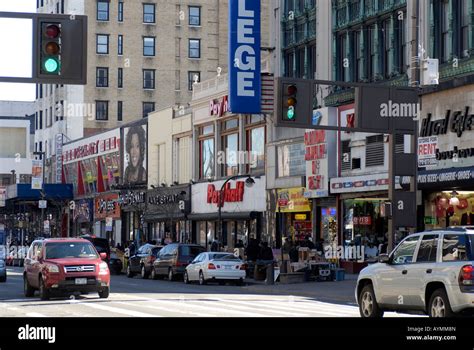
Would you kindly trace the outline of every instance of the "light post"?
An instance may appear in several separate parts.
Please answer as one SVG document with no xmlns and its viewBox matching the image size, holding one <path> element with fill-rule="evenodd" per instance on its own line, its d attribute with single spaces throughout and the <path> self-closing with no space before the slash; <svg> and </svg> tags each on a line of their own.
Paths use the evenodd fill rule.
<svg viewBox="0 0 474 350">
<path fill-rule="evenodd" d="M 33 155 L 37 155 L 41 156 L 42 164 L 42 188 L 40 192 L 41 194 L 42 199 L 44 202 L 45 196 L 45 191 L 44 193 L 45 185 L 45 158 L 46 152 L 40 151 L 37 151 L 33 152 Z M 44 209 L 42 206 L 41 211 L 41 220 L 40 229 L 42 233 L 43 237 L 44 235 Z"/>
<path fill-rule="evenodd" d="M 222 207 L 224 204 L 224 190 L 226 185 L 229 181 L 241 178 L 247 178 L 245 181 L 245 186 L 250 188 L 251 187 L 255 184 L 255 180 L 253 179 L 251 175 L 235 175 L 225 180 L 220 189 L 218 196 L 218 233 L 217 237 L 222 244 Z"/>
</svg>

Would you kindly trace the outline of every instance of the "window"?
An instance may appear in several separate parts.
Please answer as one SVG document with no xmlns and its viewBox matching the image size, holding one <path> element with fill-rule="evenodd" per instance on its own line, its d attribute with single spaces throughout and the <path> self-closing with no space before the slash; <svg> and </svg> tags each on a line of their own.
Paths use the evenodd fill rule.
<svg viewBox="0 0 474 350">
<path fill-rule="evenodd" d="M 222 176 L 231 176 L 239 174 L 239 138 L 238 119 L 231 119 L 221 123 L 222 145 L 222 150 L 224 157 L 219 155 L 218 159 L 222 166 L 221 168 Z"/>
<path fill-rule="evenodd" d="M 123 35 L 118 35 L 118 55 L 123 55 Z"/>
<path fill-rule="evenodd" d="M 460 10 L 461 18 L 460 22 L 461 28 L 460 27 L 461 39 L 460 38 L 461 46 L 461 57 L 469 57 L 469 51 L 470 47 L 469 42 L 469 37 L 470 17 L 471 15 L 469 11 L 469 0 L 460 0 L 461 4 L 460 3 L 461 8 Z"/>
<path fill-rule="evenodd" d="M 155 56 L 155 37 L 144 37 L 143 40 L 143 55 L 146 56 Z"/>
<path fill-rule="evenodd" d="M 109 69 L 107 68 L 101 67 L 97 67 L 96 70 L 96 87 L 108 87 L 108 85 L 109 77 L 108 79 L 109 73 L 108 75 Z"/>
<path fill-rule="evenodd" d="M 119 1 L 118 6 L 118 22 L 123 22 L 123 18 L 124 4 L 122 1 Z"/>
<path fill-rule="evenodd" d="M 96 39 L 97 40 L 96 51 L 97 54 L 108 54 L 109 52 L 109 35 L 97 34 Z"/>
<path fill-rule="evenodd" d="M 391 47 L 391 26 L 391 21 L 390 19 L 383 21 L 383 51 L 384 55 L 383 58 L 384 70 L 384 74 L 386 78 L 390 78 L 391 68 L 392 70 L 391 57 L 390 59 L 391 53 L 390 55 Z"/>
<path fill-rule="evenodd" d="M 43 111 L 40 111 L 39 114 L 39 129 L 43 129 Z"/>
<path fill-rule="evenodd" d="M 377 52 L 375 39 L 376 37 L 376 32 L 375 25 L 373 25 L 368 27 L 368 48 L 369 52 L 368 59 L 369 57 L 368 68 L 369 68 L 368 77 L 369 79 L 374 80 L 377 71 L 376 50 Z"/>
<path fill-rule="evenodd" d="M 202 179 L 212 178 L 215 174 L 214 147 L 214 127 L 212 124 L 200 127 L 198 131 L 199 135 L 199 178 Z"/>
<path fill-rule="evenodd" d="M 145 69 L 143 71 L 143 88 L 146 89 L 155 89 L 155 70 Z"/>
<path fill-rule="evenodd" d="M 437 249 L 438 241 L 438 235 L 424 235 L 421 241 L 418 251 L 417 255 L 416 262 L 436 262 Z"/>
<path fill-rule="evenodd" d="M 293 51 L 285 53 L 285 59 L 284 57 L 285 65 L 285 76 L 288 77 L 294 77 L 294 57 L 295 55 Z"/>
<path fill-rule="evenodd" d="M 123 101 L 118 101 L 117 104 L 117 119 L 118 121 L 122 121 L 123 119 Z"/>
<path fill-rule="evenodd" d="M 143 23 L 155 23 L 155 4 L 143 4 Z"/>
<path fill-rule="evenodd" d="M 383 134 L 379 134 L 381 135 L 370 136 L 366 138 L 366 150 L 365 148 L 366 156 L 366 165 L 367 167 L 371 166 L 375 166 L 384 165 L 384 149 Z"/>
<path fill-rule="evenodd" d="M 410 237 L 404 240 L 397 248 L 393 253 L 391 257 L 392 264 L 396 265 L 400 265 L 412 263 L 413 258 L 419 237 Z"/>
<path fill-rule="evenodd" d="M 402 73 L 406 72 L 406 63 L 407 51 L 406 34 L 407 30 L 406 25 L 407 27 L 406 13 L 403 14 L 403 19 L 395 21 L 396 29 L 396 34 L 397 48 L 396 56 L 397 62 L 396 64 L 398 68 L 398 72 Z"/>
<path fill-rule="evenodd" d="M 149 113 L 153 112 L 155 109 L 155 103 L 153 102 L 143 102 L 143 118 L 147 117 Z"/>
<path fill-rule="evenodd" d="M 192 26 L 200 26 L 201 24 L 201 8 L 197 6 L 189 6 L 189 25 Z"/>
<path fill-rule="evenodd" d="M 361 167 L 361 158 L 353 158 L 352 161 L 352 169 L 360 169 Z"/>
<path fill-rule="evenodd" d="M 361 81 L 364 77 L 363 57 L 362 42 L 363 31 L 358 31 L 354 34 L 355 46 L 354 44 L 355 52 L 355 75 L 356 81 Z"/>
<path fill-rule="evenodd" d="M 277 146 L 278 167 L 277 170 L 278 177 L 304 176 L 306 172 L 305 151 L 305 146 L 303 142 L 297 143 Z"/>
<path fill-rule="evenodd" d="M 196 83 L 200 82 L 200 72 L 198 71 L 189 71 L 188 74 L 188 90 L 191 91 L 193 90 L 193 86 L 195 82 Z"/>
<path fill-rule="evenodd" d="M 443 262 L 450 261 L 469 261 L 469 243 L 467 235 L 463 234 L 450 234 L 444 235 L 443 241 L 442 254 L 443 258 Z"/>
<path fill-rule="evenodd" d="M 96 104 L 96 120 L 108 120 L 108 101 L 98 101 L 97 99 Z"/>
<path fill-rule="evenodd" d="M 109 1 L 97 1 L 97 20 L 100 21 L 108 21 L 109 19 Z"/>
<path fill-rule="evenodd" d="M 449 34 L 449 10 L 450 0 L 442 0 L 441 23 L 441 50 L 442 48 L 441 56 L 442 62 L 446 62 L 449 60 L 450 50 L 449 43 L 450 45 Z"/>
<path fill-rule="evenodd" d="M 200 52 L 200 39 L 189 39 L 189 58 L 200 58 L 201 53 Z"/>
<path fill-rule="evenodd" d="M 264 169 L 265 163 L 265 140 L 266 136 L 265 129 L 265 119 L 259 115 L 253 115 L 247 117 L 246 130 L 246 139 L 247 151 L 249 154 L 250 163 L 248 167 L 248 171 L 251 172 L 260 171 Z"/>
<path fill-rule="evenodd" d="M 118 68 L 118 81 L 117 79 L 118 88 L 123 88 L 123 68 Z"/>
</svg>

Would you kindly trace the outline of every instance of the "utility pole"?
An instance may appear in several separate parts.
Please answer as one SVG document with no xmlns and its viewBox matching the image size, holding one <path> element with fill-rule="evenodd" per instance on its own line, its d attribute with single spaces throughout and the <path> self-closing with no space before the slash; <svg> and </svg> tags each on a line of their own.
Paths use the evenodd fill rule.
<svg viewBox="0 0 474 350">
<path fill-rule="evenodd" d="M 40 151 L 36 151 L 32 154 L 41 156 L 42 164 L 42 190 L 40 191 L 43 202 L 45 199 L 45 158 L 46 152 Z M 43 235 L 44 237 L 44 209 L 42 206 L 41 211 L 41 219 L 40 228 Z"/>
</svg>

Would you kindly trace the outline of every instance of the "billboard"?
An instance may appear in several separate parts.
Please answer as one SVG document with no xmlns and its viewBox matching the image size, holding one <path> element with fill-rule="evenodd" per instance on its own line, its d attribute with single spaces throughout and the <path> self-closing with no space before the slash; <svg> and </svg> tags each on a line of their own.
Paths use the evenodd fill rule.
<svg viewBox="0 0 474 350">
<path fill-rule="evenodd" d="M 123 130 L 124 134 L 123 153 L 123 179 L 122 177 L 123 184 L 132 184 L 147 183 L 147 158 L 146 160 L 147 152 L 147 124 L 143 124 L 124 128 Z"/>
<path fill-rule="evenodd" d="M 229 9 L 229 90 L 230 110 L 234 113 L 258 114 L 261 113 L 261 41 L 261 18 L 260 20 L 261 6 L 260 1 L 250 0 L 230 0 Z"/>
<path fill-rule="evenodd" d="M 31 187 L 32 189 L 41 190 L 43 186 L 43 161 L 41 160 L 32 160 L 32 172 Z"/>
</svg>

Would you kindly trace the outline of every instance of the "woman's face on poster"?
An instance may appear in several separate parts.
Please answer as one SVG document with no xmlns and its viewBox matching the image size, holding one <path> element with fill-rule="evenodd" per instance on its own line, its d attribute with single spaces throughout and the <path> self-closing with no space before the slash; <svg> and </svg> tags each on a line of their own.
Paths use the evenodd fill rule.
<svg viewBox="0 0 474 350">
<path fill-rule="evenodd" d="M 140 155 L 140 146 L 138 134 L 133 134 L 131 140 L 130 155 L 132 167 L 136 167 L 139 165 Z"/>
</svg>

